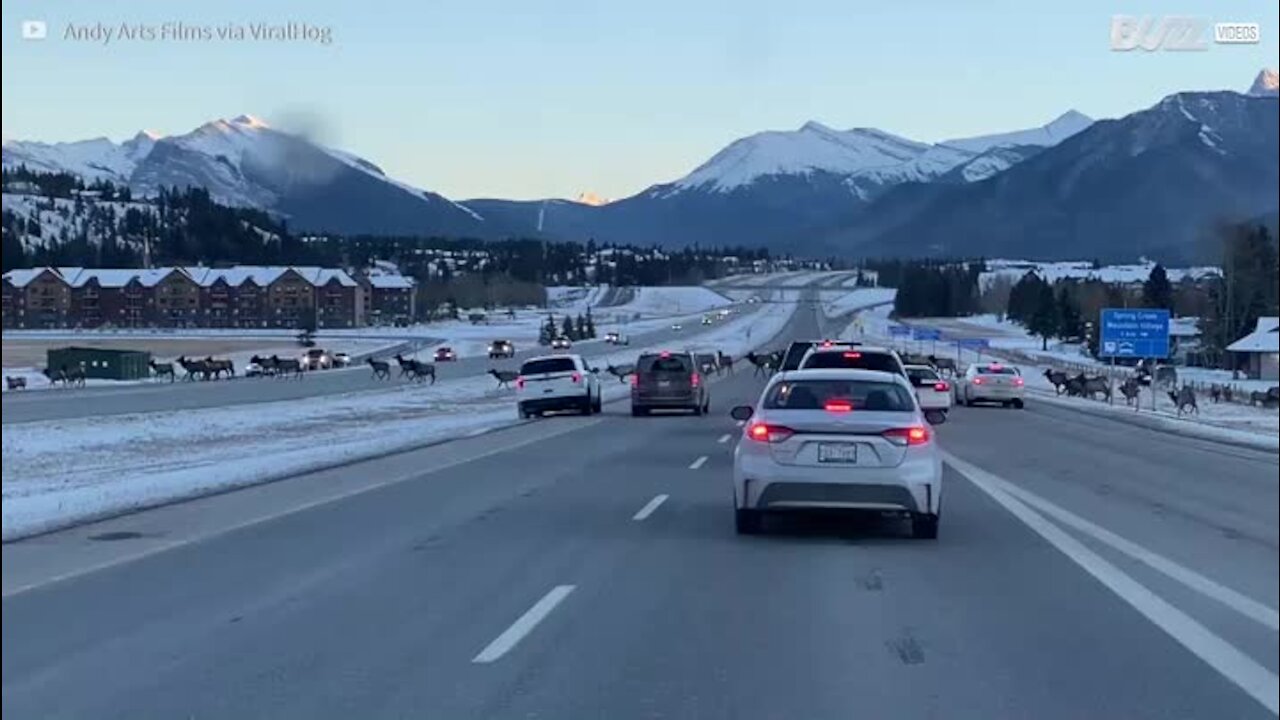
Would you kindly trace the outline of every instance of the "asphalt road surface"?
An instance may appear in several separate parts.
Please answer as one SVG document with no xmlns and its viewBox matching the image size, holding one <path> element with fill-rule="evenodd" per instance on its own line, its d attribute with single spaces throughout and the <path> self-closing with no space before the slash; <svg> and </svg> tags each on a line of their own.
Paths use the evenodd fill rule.
<svg viewBox="0 0 1280 720">
<path fill-rule="evenodd" d="M 943 718 L 1066 720 L 1275 717 L 1277 657 L 1277 456 L 1176 437 L 1032 402 L 1025 411 L 960 407 L 937 432 L 949 456 L 940 539 L 913 541 L 898 521 L 831 517 L 778 518 L 763 537 L 737 537 L 732 526 L 729 471 L 739 427 L 725 415 L 731 404 L 752 402 L 763 382 L 742 371 L 713 385 L 713 415 L 630 418 L 623 403 L 594 418 L 554 417 L 469 439 L 48 535 L 3 546 L 3 713 L 11 718 L 610 718 L 752 719 Z M 809 337 L 819 333 L 813 314 L 801 312 L 789 332 Z"/>
<path fill-rule="evenodd" d="M 302 381 L 266 378 L 241 378 L 212 382 L 165 382 L 50 390 L 38 392 L 10 392 L 3 395 L 0 424 L 85 417 L 104 417 L 121 414 L 229 406 L 383 389 L 387 383 L 373 378 L 367 365 L 359 364 L 350 368 L 307 373 Z M 523 359 L 550 352 L 546 347 L 518 347 L 515 359 L 490 360 L 486 357 L 464 357 L 455 362 L 437 363 L 438 381 L 480 375 L 492 368 L 516 370 Z M 631 335 L 630 342 L 634 347 L 663 342 L 691 342 L 710 328 L 691 322 L 680 332 L 665 329 Z M 599 340 L 575 344 L 574 350 L 588 358 L 616 352 L 620 349 Z M 738 308 L 745 313 L 751 306 L 743 305 Z"/>
</svg>

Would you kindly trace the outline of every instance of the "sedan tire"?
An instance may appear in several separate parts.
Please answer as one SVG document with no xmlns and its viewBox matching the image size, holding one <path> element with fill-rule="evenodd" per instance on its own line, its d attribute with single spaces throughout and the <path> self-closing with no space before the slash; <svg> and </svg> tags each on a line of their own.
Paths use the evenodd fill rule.
<svg viewBox="0 0 1280 720">
<path fill-rule="evenodd" d="M 911 517 L 912 533 L 913 538 L 918 539 L 937 539 L 939 526 L 940 516 L 926 513 L 913 513 Z"/>
<path fill-rule="evenodd" d="M 757 510 L 747 509 L 735 509 L 735 529 L 738 535 L 755 535 L 760 534 L 763 530 L 763 516 L 761 512 Z"/>
</svg>

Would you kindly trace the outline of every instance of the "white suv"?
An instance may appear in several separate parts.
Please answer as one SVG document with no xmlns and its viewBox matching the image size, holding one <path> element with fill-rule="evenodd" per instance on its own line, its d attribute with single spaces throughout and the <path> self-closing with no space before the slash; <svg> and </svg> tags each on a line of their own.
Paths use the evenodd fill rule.
<svg viewBox="0 0 1280 720">
<path fill-rule="evenodd" d="M 602 411 L 602 386 L 594 368 L 589 367 L 580 355 L 572 354 L 539 356 L 525 361 L 516 380 L 516 394 L 519 417 L 524 418 L 560 410 L 577 410 L 584 414 L 594 414 Z"/>
</svg>

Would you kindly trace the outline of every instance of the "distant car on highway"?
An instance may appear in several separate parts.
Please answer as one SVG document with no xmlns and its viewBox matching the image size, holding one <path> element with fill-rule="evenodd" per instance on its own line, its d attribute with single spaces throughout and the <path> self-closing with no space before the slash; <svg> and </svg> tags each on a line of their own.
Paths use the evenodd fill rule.
<svg viewBox="0 0 1280 720">
<path fill-rule="evenodd" d="M 983 364 L 976 363 L 969 366 L 962 377 L 955 383 L 956 402 L 961 405 L 972 405 L 983 402 L 998 403 L 1006 407 L 1023 408 L 1025 400 L 1025 381 L 1016 367 L 994 362 Z"/>
<path fill-rule="evenodd" d="M 602 411 L 602 385 L 594 368 L 589 367 L 579 354 L 560 354 L 532 358 L 523 363 L 516 379 L 516 392 L 518 415 L 523 419 L 553 411 L 576 410 L 584 414 L 594 414 Z"/>
<path fill-rule="evenodd" d="M 800 369 L 846 369 L 871 370 L 894 373 L 906 379 L 907 375 L 902 362 L 896 351 L 888 348 L 859 345 L 855 343 L 833 343 L 829 345 L 824 342 L 810 349 L 805 355 L 800 364 Z"/>
<path fill-rule="evenodd" d="M 707 315 L 702 318 L 702 325 L 706 326 L 707 325 L 712 325 L 715 321 L 715 317 L 711 316 L 712 315 Z"/>
<path fill-rule="evenodd" d="M 804 340 L 792 341 L 783 355 L 782 361 L 779 367 L 779 371 L 784 372 L 792 371 L 800 368 L 801 362 L 809 351 L 815 347 L 832 348 L 850 348 L 861 343 L 849 341 L 838 341 L 828 339 L 824 340 Z"/>
<path fill-rule="evenodd" d="M 940 520 L 942 465 L 931 424 L 945 421 L 945 414 L 931 413 L 928 420 L 920 410 L 908 381 L 898 373 L 863 370 L 829 369 L 804 369 L 774 376 L 756 406 L 735 406 L 730 416 L 746 423 L 734 455 L 733 483 L 736 532 L 754 535 L 762 530 L 765 512 L 818 508 L 873 513 L 898 512 L 910 519 L 914 538 L 936 539 Z"/>
<path fill-rule="evenodd" d="M 949 383 L 940 376 L 935 368 L 930 365 L 910 365 L 905 365 L 905 371 L 914 388 L 920 406 L 923 411 L 937 410 L 945 413 L 951 409 L 952 405 L 953 392 Z"/>
<path fill-rule="evenodd" d="M 351 363 L 351 358 L 349 354 L 345 352 L 338 352 L 333 354 L 332 359 L 332 363 L 333 367 L 338 368 L 348 367 Z"/>
<path fill-rule="evenodd" d="M 515 356 L 516 352 L 512 343 L 505 340 L 496 340 L 490 343 L 488 350 L 488 356 L 490 359 L 511 358 Z"/>
<path fill-rule="evenodd" d="M 331 355 L 325 350 L 321 348 L 309 348 L 299 360 L 303 370 L 319 370 L 330 369 L 333 365 L 333 361 Z"/>
<path fill-rule="evenodd" d="M 623 333 L 614 331 L 612 331 L 606 334 L 605 339 L 606 342 L 611 344 L 623 346 L 629 345 L 629 337 Z"/>
<path fill-rule="evenodd" d="M 554 350 L 569 350 L 572 346 L 572 341 L 566 337 L 558 337 L 552 340 L 551 347 Z"/>
<path fill-rule="evenodd" d="M 643 353 L 637 361 L 635 372 L 632 376 L 631 397 L 631 412 L 633 416 L 647 415 L 654 410 L 688 410 L 699 416 L 710 410 L 710 393 L 695 357 L 687 352 L 674 352 L 664 351 L 657 353 Z"/>
<path fill-rule="evenodd" d="M 436 349 L 434 353 L 434 362 L 453 362 L 457 360 L 457 355 L 455 350 L 448 346 L 443 346 Z"/>
<path fill-rule="evenodd" d="M 605 342 L 611 344 L 616 342 L 619 337 L 619 333 L 615 331 L 611 331 L 606 333 L 604 338 Z"/>
<path fill-rule="evenodd" d="M 671 330 L 674 331 L 678 332 L 682 330 L 682 325 L 679 323 L 673 323 L 671 326 Z"/>
</svg>

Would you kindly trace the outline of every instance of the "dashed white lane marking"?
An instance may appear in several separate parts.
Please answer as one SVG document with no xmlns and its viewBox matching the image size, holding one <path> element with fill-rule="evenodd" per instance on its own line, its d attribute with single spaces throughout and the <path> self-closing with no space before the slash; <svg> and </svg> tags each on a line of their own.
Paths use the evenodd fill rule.
<svg viewBox="0 0 1280 720">
<path fill-rule="evenodd" d="M 632 519 L 636 521 L 642 521 L 646 519 L 656 511 L 670 496 L 666 494 L 659 494 L 652 499 L 634 515 Z"/>
<path fill-rule="evenodd" d="M 708 459 L 708 456 L 699 456 L 688 468 L 692 470 L 697 470 L 705 464 Z"/>
<path fill-rule="evenodd" d="M 1218 672 L 1243 690 L 1274 714 L 1280 715 L 1280 678 L 1275 674 L 1103 558 L 1013 495 L 1005 490 L 1011 483 L 944 452 L 943 459 L 972 483 L 1149 620 Z"/>
<path fill-rule="evenodd" d="M 727 443 L 731 438 L 731 434 L 725 434 L 719 438 L 717 442 L 721 444 Z"/>
<path fill-rule="evenodd" d="M 512 649 L 558 606 L 577 587 L 573 585 L 560 585 L 555 587 L 545 595 L 500 635 L 496 638 L 477 655 L 472 662 L 484 664 L 491 663 L 501 658 Z"/>
<path fill-rule="evenodd" d="M 1274 631 L 1280 629 L 1280 614 L 1274 609 L 1110 531 L 1016 485 L 1002 481 L 1000 488 L 1028 505 L 1068 526 L 1088 535 L 1196 591 L 1261 624 Z"/>
</svg>

